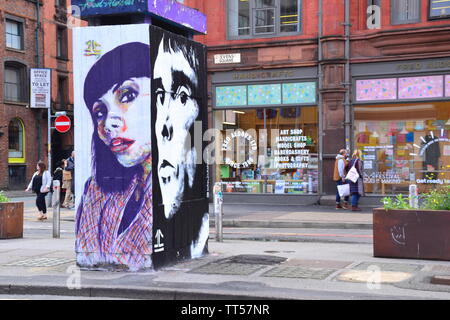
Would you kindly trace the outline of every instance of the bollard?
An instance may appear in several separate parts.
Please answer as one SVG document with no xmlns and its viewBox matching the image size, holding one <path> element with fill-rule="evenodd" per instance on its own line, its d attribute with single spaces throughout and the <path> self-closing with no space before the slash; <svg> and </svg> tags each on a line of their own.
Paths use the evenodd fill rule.
<svg viewBox="0 0 450 320">
<path fill-rule="evenodd" d="M 60 238 L 60 181 L 58 180 L 53 180 L 53 195 L 52 199 L 53 221 L 53 238 Z"/>
<path fill-rule="evenodd" d="M 222 207 L 223 201 L 223 195 L 221 189 L 221 184 L 218 182 L 216 182 L 213 189 L 214 193 L 214 204 L 215 218 L 216 240 L 218 242 L 222 242 L 223 240 L 223 227 L 222 229 L 223 221 L 223 211 Z"/>
<path fill-rule="evenodd" d="M 413 184 L 409 186 L 409 205 L 413 208 L 418 208 L 418 198 L 417 185 Z"/>
</svg>

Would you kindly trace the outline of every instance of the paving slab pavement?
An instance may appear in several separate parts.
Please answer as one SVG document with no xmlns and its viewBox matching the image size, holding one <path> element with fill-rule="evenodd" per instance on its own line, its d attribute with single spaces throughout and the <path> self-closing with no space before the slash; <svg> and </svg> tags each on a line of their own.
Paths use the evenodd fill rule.
<svg viewBox="0 0 450 320">
<path fill-rule="evenodd" d="M 333 207 L 320 205 L 298 206 L 291 206 L 243 204 L 225 204 L 223 207 L 223 227 L 229 227 L 278 228 L 307 228 L 356 229 L 372 229 L 372 207 L 364 207 L 362 212 L 353 212 L 349 210 L 337 210 Z M 25 220 L 29 221 L 37 218 L 37 211 L 35 205 L 35 197 L 29 193 L 16 191 L 10 194 L 7 191 L 5 194 L 11 196 L 13 201 L 23 201 L 25 210 Z M 60 208 L 61 221 L 74 221 L 75 217 L 75 209 Z M 210 203 L 210 223 L 211 227 L 215 227 L 214 207 Z M 50 208 L 48 212 L 49 219 L 53 216 Z"/>
<path fill-rule="evenodd" d="M 346 300 L 351 299 L 450 299 L 450 287 L 431 283 L 428 279 L 435 275 L 444 275 L 435 268 L 450 268 L 450 262 L 436 261 L 382 259 L 372 257 L 372 246 L 365 244 L 325 244 L 242 241 L 231 240 L 220 243 L 210 240 L 209 254 L 201 258 L 165 267 L 160 270 L 134 273 L 89 271 L 79 270 L 74 263 L 74 240 L 72 234 L 58 239 L 26 236 L 22 239 L 0 240 L 0 294 L 60 295 L 158 299 L 318 299 Z M 373 270 L 381 272 L 374 275 Z"/>
<path fill-rule="evenodd" d="M 403 260 L 376 258 L 372 256 L 372 245 L 367 243 L 312 243 L 229 240 L 220 243 L 210 239 L 209 246 L 210 254 L 199 259 L 188 261 L 154 271 L 135 273 L 117 272 L 81 271 L 75 266 L 74 241 L 73 229 L 61 234 L 61 239 L 53 239 L 50 232 L 36 234 L 25 228 L 24 239 L 0 240 L 0 294 L 65 295 L 75 296 L 159 299 L 331 299 L 450 299 L 450 286 L 432 283 L 431 278 L 439 276 L 448 276 L 450 272 L 450 262 L 441 261 Z M 308 225 L 358 226 L 363 224 L 370 229 L 372 216 L 370 208 L 358 213 L 337 211 L 333 208 L 318 206 L 287 207 L 263 206 L 230 205 L 224 207 L 225 216 L 229 215 L 229 221 L 256 221 L 261 226 L 273 226 L 266 221 L 282 226 L 295 224 Z M 48 221 L 41 223 L 36 220 L 33 196 L 14 198 L 25 203 L 25 221 L 30 228 L 50 228 L 52 215 L 50 209 Z M 75 210 L 62 209 L 61 213 L 62 221 L 74 221 Z M 278 263 L 268 264 L 260 262 L 271 257 L 283 258 Z"/>
</svg>

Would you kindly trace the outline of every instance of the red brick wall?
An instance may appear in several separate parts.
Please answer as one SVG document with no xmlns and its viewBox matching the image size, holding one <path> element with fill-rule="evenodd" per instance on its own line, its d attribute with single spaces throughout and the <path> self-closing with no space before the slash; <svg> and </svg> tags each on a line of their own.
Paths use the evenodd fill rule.
<svg viewBox="0 0 450 320">
<path fill-rule="evenodd" d="M 298 36 L 236 40 L 227 40 L 227 0 L 206 1 L 202 0 L 185 0 L 185 4 L 206 14 L 208 35 L 204 36 L 196 36 L 195 40 L 208 45 L 208 75 L 209 112 L 212 113 L 211 98 L 211 85 L 210 81 L 212 73 L 245 70 L 267 70 L 273 68 L 283 68 L 322 65 L 324 85 L 322 96 L 324 139 L 323 150 L 328 160 L 324 161 L 324 172 L 332 172 L 333 159 L 336 151 L 345 146 L 344 121 L 344 101 L 346 89 L 344 85 L 345 47 L 345 0 L 323 0 L 323 61 L 318 61 L 317 37 L 318 33 L 318 0 L 302 0 L 302 33 Z M 421 0 L 421 22 L 413 24 L 391 25 L 391 0 L 381 0 L 381 29 L 367 30 L 367 0 L 349 0 L 350 6 L 351 39 L 350 59 L 351 63 L 433 58 L 450 56 L 450 19 L 432 21 L 428 21 L 428 0 Z M 214 65 L 214 55 L 221 53 L 241 53 L 241 64 Z M 331 185 L 329 189 L 334 191 L 335 186 Z"/>
<path fill-rule="evenodd" d="M 27 180 L 31 178 L 38 160 L 38 149 L 40 149 L 42 160 L 46 160 L 47 156 L 45 146 L 47 140 L 46 123 L 45 119 L 39 120 L 41 125 L 41 145 L 37 143 L 38 139 L 36 115 L 37 117 L 41 110 L 32 110 L 28 107 L 28 103 L 16 103 L 18 104 L 5 103 L 4 98 L 4 61 L 16 61 L 26 65 L 27 69 L 33 68 L 37 67 L 36 62 L 36 49 L 35 30 L 37 25 L 36 20 L 36 8 L 34 4 L 24 0 L 2 0 L 0 3 L 0 58 L 2 56 L 0 68 L 0 95 L 0 131 L 3 135 L 0 139 L 0 189 L 6 189 L 8 186 L 8 126 L 10 119 L 19 118 L 24 122 L 26 140 L 25 151 L 25 157 L 27 169 Z M 24 19 L 24 51 L 11 50 L 6 48 L 5 29 L 5 18 L 6 14 Z M 26 86 L 29 87 L 29 78 L 27 75 Z M 41 31 L 40 37 L 42 41 L 43 34 Z M 41 44 L 40 49 L 42 55 L 43 49 Z"/>
</svg>

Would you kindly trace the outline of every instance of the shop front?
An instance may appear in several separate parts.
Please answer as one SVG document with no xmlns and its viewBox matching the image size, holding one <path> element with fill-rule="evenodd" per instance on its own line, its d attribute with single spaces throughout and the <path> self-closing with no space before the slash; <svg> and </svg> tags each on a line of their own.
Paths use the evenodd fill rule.
<svg viewBox="0 0 450 320">
<path fill-rule="evenodd" d="M 226 201 L 231 202 L 243 200 L 247 203 L 315 203 L 318 198 L 320 185 L 318 135 L 319 121 L 317 99 L 317 68 L 299 68 L 264 71 L 242 72 L 222 72 L 213 75 L 213 123 L 218 135 L 215 146 L 216 154 L 214 181 L 220 183 Z"/>
<path fill-rule="evenodd" d="M 363 150 L 364 170 L 364 180 L 368 195 L 383 195 L 408 193 L 410 185 L 416 184 L 420 193 L 450 185 L 450 59 L 431 59 L 405 62 L 376 63 L 356 65 L 352 66 L 354 95 L 353 99 L 354 147 Z"/>
</svg>

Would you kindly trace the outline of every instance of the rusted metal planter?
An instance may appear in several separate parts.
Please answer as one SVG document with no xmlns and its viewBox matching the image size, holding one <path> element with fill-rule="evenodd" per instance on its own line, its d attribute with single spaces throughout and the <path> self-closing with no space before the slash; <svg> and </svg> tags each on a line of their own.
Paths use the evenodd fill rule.
<svg viewBox="0 0 450 320">
<path fill-rule="evenodd" d="M 373 209 L 373 248 L 375 257 L 403 258 L 441 260 L 446 260 L 450 261 L 450 211 L 446 210 L 386 210 L 382 208 Z"/>
<path fill-rule="evenodd" d="M 0 203 L 0 239 L 23 238 L 23 228 L 24 206 L 24 202 L 7 202 L 5 203 Z"/>
</svg>

